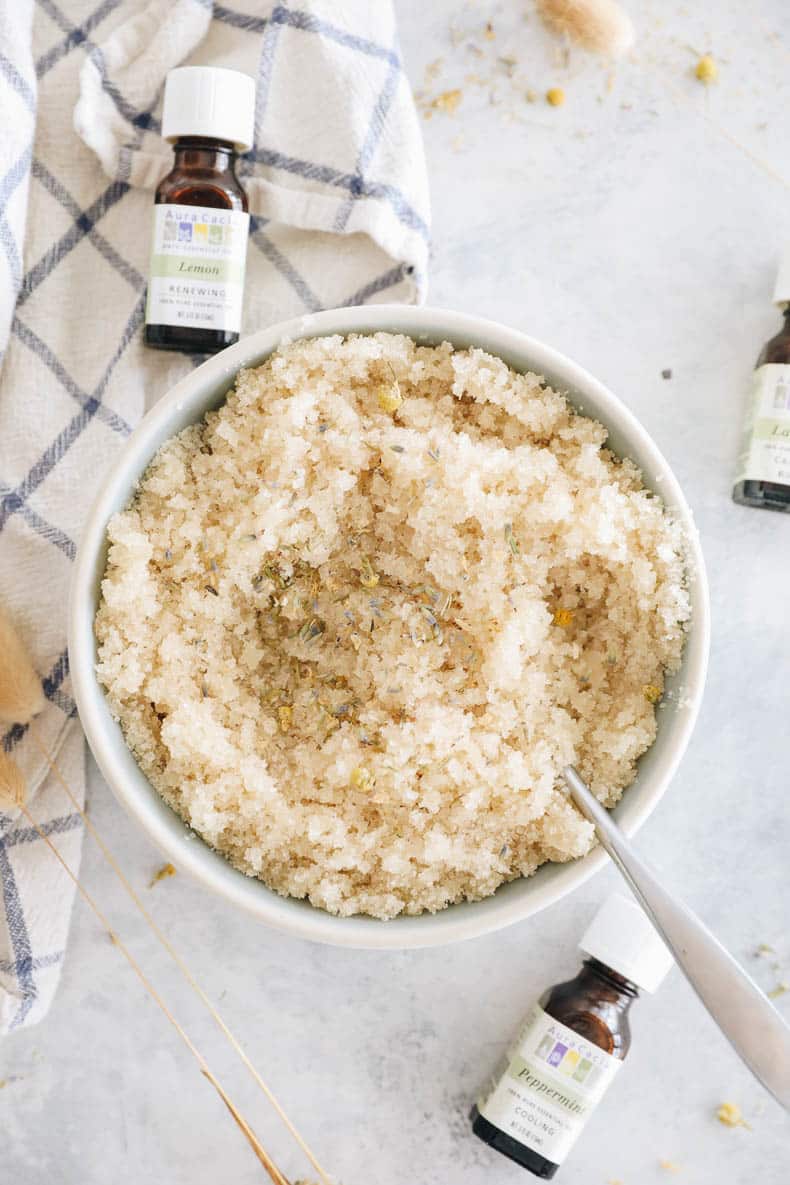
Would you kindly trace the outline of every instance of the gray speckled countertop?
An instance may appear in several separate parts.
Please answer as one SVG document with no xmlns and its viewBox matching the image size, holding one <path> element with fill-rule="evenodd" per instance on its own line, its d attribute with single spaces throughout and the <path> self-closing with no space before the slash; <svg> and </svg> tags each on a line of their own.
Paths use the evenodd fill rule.
<svg viewBox="0 0 790 1185">
<path fill-rule="evenodd" d="M 506 321 L 564 350 L 602 379 L 634 409 L 673 465 L 698 519 L 712 587 L 713 643 L 707 692 L 699 724 L 677 779 L 639 838 L 639 845 L 768 989 L 790 974 L 790 796 L 787 782 L 790 518 L 736 507 L 729 498 L 742 409 L 755 353 L 778 322 L 770 301 L 778 250 L 790 237 L 790 50 L 776 36 L 788 25 L 782 0 L 692 5 L 631 0 L 639 28 L 638 53 L 607 82 L 608 70 L 576 53 L 564 64 L 523 3 L 398 0 L 403 49 L 416 88 L 429 61 L 445 59 L 430 92 L 462 87 L 461 107 L 423 122 L 433 189 L 434 240 L 430 301 Z M 320 948 L 268 932 L 178 876 L 152 889 L 150 901 L 328 1165 L 346 1185 L 507 1185 L 532 1179 L 470 1137 L 465 1115 L 471 1098 L 536 993 L 575 969 L 574 944 L 594 907 L 619 882 L 609 869 L 547 913 L 499 934 L 441 950 L 382 954 Z M 57 1185 L 252 1185 L 264 1177 L 169 1030 L 85 909 L 77 905 L 60 995 L 47 1021 L 2 1043 L 0 1062 L 0 1177 L 21 1185 Z M 740 1065 L 676 972 L 634 1011 L 634 1052 L 560 1176 L 564 1185 L 654 1185 L 672 1179 L 660 1159 L 682 1166 L 677 1182 L 698 1185 L 784 1185 L 790 1178 L 790 1123 Z M 306 1167 L 113 883 L 88 841 L 82 870 L 218 1069 L 223 1070 L 285 1170 L 299 1178 Z M 90 807 L 100 829 L 113 836 L 136 885 L 144 887 L 161 861 L 119 809 L 93 769 Z M 695 51 L 713 50 L 721 64 L 721 82 L 707 91 L 691 77 Z M 739 1102 L 753 1129 L 725 1129 L 711 1116 L 723 1099 Z M 523 96 L 563 85 L 567 102 L 557 110 Z M 449 42 L 449 24 L 474 29 L 477 52 Z M 513 79 L 502 63 L 492 92 L 496 57 L 518 57 Z M 760 941 L 776 947 L 775 960 L 752 957 Z M 493 43 L 479 34 L 486 18 L 494 23 Z"/>
</svg>

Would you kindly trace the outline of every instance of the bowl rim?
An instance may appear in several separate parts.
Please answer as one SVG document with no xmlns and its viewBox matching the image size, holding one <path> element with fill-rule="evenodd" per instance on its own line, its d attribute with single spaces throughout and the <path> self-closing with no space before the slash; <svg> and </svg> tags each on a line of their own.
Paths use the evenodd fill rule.
<svg viewBox="0 0 790 1185">
<path fill-rule="evenodd" d="M 620 822 L 627 835 L 635 834 L 656 807 L 677 770 L 692 734 L 703 696 L 710 640 L 710 608 L 705 564 L 691 510 L 667 461 L 635 415 L 601 382 L 564 354 L 516 329 L 476 316 L 435 307 L 379 304 L 326 310 L 297 317 L 258 331 L 212 357 L 176 383 L 143 418 L 125 444 L 97 492 L 82 531 L 70 589 L 68 643 L 72 688 L 84 732 L 98 765 L 114 795 L 173 864 L 228 901 L 282 932 L 331 945 L 369 949 L 401 949 L 435 946 L 479 936 L 526 919 L 577 889 L 605 865 L 609 858 L 599 846 L 580 859 L 556 866 L 560 871 L 543 883 L 532 877 L 510 882 L 525 889 L 447 907 L 438 913 L 396 918 L 386 922 L 359 915 L 343 918 L 279 894 L 233 868 L 170 811 L 138 771 L 150 793 L 142 793 L 122 767 L 122 754 L 129 753 L 112 718 L 94 671 L 95 645 L 93 622 L 97 585 L 102 573 L 107 523 L 116 506 L 125 503 L 161 442 L 180 428 L 162 435 L 163 427 L 190 405 L 227 392 L 239 368 L 259 364 L 280 345 L 295 339 L 336 334 L 383 332 L 404 333 L 416 339 L 478 342 L 481 349 L 498 356 L 523 355 L 536 372 L 548 374 L 575 402 L 593 396 L 608 430 L 614 423 L 662 478 L 661 493 L 683 525 L 688 541 L 689 571 L 695 586 L 694 616 L 684 652 L 684 703 L 673 718 L 674 738 L 660 774 L 631 801 Z"/>
</svg>

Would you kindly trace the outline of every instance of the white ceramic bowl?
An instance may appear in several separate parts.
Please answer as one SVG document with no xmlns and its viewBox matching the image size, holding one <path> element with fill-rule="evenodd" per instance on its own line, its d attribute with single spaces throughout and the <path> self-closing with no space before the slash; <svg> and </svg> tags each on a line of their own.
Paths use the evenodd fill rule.
<svg viewBox="0 0 790 1185">
<path fill-rule="evenodd" d="M 456 904 L 439 913 L 381 921 L 365 917 L 338 918 L 302 902 L 282 897 L 238 871 L 212 850 L 167 807 L 140 771 L 109 711 L 94 672 L 95 648 L 93 624 L 106 557 L 106 525 L 111 516 L 127 504 L 140 477 L 162 442 L 222 402 L 240 367 L 260 364 L 284 339 L 353 332 L 384 331 L 403 333 L 429 345 L 448 340 L 459 347 L 480 346 L 518 370 L 535 370 L 608 428 L 612 451 L 633 459 L 689 531 L 693 615 L 682 666 L 668 686 L 683 693 L 667 700 L 660 713 L 657 740 L 639 762 L 638 776 L 613 813 L 626 832 L 634 834 L 655 807 L 674 774 L 691 735 L 703 692 L 709 641 L 709 604 L 704 564 L 691 516 L 677 481 L 649 435 L 622 403 L 592 376 L 559 353 L 513 329 L 474 317 L 437 309 L 400 306 L 370 306 L 327 311 L 303 317 L 253 334 L 200 366 L 181 381 L 150 411 L 125 445 L 95 501 L 83 533 L 74 573 L 70 611 L 69 650 L 73 688 L 82 724 L 99 767 L 119 800 L 177 867 L 272 926 L 295 935 L 332 944 L 366 948 L 400 948 L 436 945 L 480 935 L 526 918 L 577 888 L 605 863 L 606 855 L 598 848 L 576 863 L 543 865 L 533 877 L 508 883 L 484 901 Z"/>
</svg>

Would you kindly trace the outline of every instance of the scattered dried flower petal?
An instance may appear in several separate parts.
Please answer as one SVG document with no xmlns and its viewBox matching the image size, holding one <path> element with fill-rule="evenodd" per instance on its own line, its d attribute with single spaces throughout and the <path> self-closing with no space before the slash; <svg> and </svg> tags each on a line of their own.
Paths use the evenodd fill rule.
<svg viewBox="0 0 790 1185">
<path fill-rule="evenodd" d="M 449 90 L 443 92 L 434 98 L 431 104 L 432 108 L 451 115 L 457 111 L 463 97 L 461 89 L 457 88 Z"/>
<path fill-rule="evenodd" d="M 443 58 L 439 57 L 432 62 L 425 68 L 425 84 L 428 85 L 436 79 L 441 72 L 443 65 Z"/>
<path fill-rule="evenodd" d="M 149 888 L 152 888 L 161 881 L 176 875 L 176 869 L 172 863 L 165 863 L 154 875 L 149 884 Z"/>
<path fill-rule="evenodd" d="M 549 105 L 556 107 L 561 106 L 565 101 L 565 93 L 563 89 L 559 87 L 552 87 L 546 91 L 546 100 Z"/>
</svg>

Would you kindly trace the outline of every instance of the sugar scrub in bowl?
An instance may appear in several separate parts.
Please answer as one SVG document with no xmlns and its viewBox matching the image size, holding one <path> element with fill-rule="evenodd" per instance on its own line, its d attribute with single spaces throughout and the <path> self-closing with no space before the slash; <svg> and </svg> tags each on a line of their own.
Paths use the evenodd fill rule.
<svg viewBox="0 0 790 1185">
<path fill-rule="evenodd" d="M 256 355 L 245 342 L 226 353 L 229 386 L 138 457 L 137 482 L 104 511 L 108 548 L 95 603 L 95 681 L 143 779 L 209 850 L 274 902 L 274 893 L 332 926 L 318 936 L 341 942 L 343 926 L 387 933 L 397 937 L 371 945 L 415 945 L 402 928 L 481 908 L 551 869 L 589 862 L 593 831 L 560 790 L 558 772 L 574 762 L 606 805 L 614 808 L 655 739 L 669 702 L 679 736 L 688 734 L 702 680 L 671 690 L 698 622 L 701 564 L 687 517 L 650 490 L 637 463 L 609 448 L 609 430 L 586 397 L 584 412 L 571 401 L 576 389 L 526 345 L 526 366 L 461 317 L 462 327 L 418 329 L 423 310 L 378 309 L 316 315 L 305 333 L 284 332 Z M 495 913 L 479 917 L 480 930 L 504 923 Z"/>
</svg>

